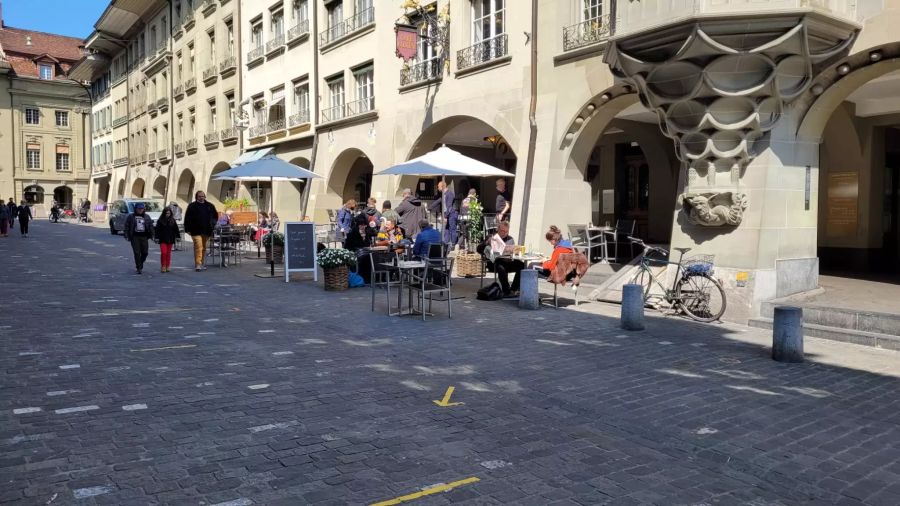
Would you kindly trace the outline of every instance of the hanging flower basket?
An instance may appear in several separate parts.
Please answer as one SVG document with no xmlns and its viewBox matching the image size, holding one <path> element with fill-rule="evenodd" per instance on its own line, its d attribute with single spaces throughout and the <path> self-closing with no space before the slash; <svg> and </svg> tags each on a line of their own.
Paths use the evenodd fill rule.
<svg viewBox="0 0 900 506">
<path fill-rule="evenodd" d="M 355 253 L 348 250 L 335 248 L 326 248 L 317 255 L 317 264 L 322 267 L 324 275 L 324 286 L 326 291 L 342 291 L 348 289 L 349 268 L 356 265 L 356 257 Z"/>
</svg>

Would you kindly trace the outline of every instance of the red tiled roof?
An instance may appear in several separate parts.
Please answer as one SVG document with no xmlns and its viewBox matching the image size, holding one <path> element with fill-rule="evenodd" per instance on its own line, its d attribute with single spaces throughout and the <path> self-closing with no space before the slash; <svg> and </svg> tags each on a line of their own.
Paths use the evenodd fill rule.
<svg viewBox="0 0 900 506">
<path fill-rule="evenodd" d="M 39 77 L 38 65 L 35 61 L 39 56 L 48 55 L 60 61 L 55 67 L 54 75 L 68 72 L 72 65 L 82 57 L 82 53 L 79 47 L 83 45 L 82 39 L 36 31 L 5 26 L 0 29 L 0 47 L 5 54 L 15 73 L 20 76 Z M 30 36 L 30 45 L 27 43 Z"/>
</svg>

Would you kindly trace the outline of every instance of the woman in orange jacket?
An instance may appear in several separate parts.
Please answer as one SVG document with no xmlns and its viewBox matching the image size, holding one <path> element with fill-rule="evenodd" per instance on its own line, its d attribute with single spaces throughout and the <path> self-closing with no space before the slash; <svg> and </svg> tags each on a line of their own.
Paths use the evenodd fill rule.
<svg viewBox="0 0 900 506">
<path fill-rule="evenodd" d="M 563 239 L 561 231 L 556 226 L 551 225 L 549 230 L 546 232 L 545 237 L 553 247 L 553 251 L 549 260 L 542 263 L 540 275 L 547 278 L 556 266 L 559 259 L 560 255 L 574 252 L 570 240 Z"/>
</svg>

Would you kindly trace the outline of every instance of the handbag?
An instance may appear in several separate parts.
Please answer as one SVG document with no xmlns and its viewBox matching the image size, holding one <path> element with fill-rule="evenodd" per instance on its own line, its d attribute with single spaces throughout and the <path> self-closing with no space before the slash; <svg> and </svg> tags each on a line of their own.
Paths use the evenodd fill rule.
<svg viewBox="0 0 900 506">
<path fill-rule="evenodd" d="M 502 288 L 498 282 L 494 282 L 489 285 L 478 290 L 476 297 L 479 300 L 492 301 L 501 300 L 503 296 Z"/>
</svg>

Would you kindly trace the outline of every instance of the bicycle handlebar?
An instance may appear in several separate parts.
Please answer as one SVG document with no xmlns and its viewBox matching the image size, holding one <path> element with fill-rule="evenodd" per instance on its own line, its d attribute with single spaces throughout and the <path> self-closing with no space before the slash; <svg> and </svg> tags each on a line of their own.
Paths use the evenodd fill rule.
<svg viewBox="0 0 900 506">
<path fill-rule="evenodd" d="M 638 245 L 644 249 L 644 254 L 653 251 L 657 252 L 665 256 L 669 256 L 669 251 L 662 248 L 652 246 L 648 245 L 642 240 L 638 238 L 627 236 L 627 239 L 633 243 Z"/>
</svg>

